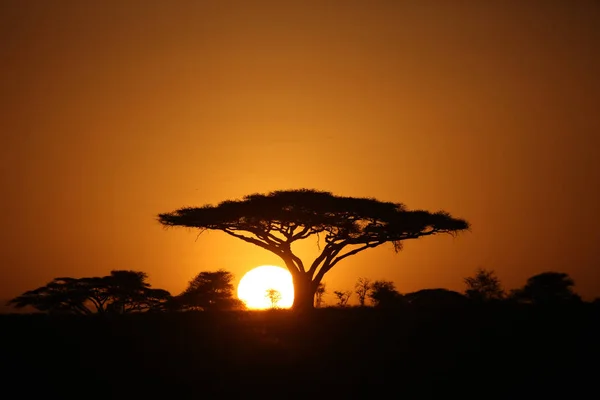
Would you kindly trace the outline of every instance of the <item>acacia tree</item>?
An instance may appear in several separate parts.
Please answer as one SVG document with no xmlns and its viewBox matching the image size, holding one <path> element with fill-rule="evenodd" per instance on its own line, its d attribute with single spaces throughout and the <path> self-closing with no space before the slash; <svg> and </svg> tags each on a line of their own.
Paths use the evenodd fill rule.
<svg viewBox="0 0 600 400">
<path fill-rule="evenodd" d="M 149 283 L 146 282 L 148 276 L 145 272 L 128 270 L 113 270 L 110 275 L 101 278 L 103 282 L 110 300 L 107 306 L 107 311 L 119 313 L 125 313 L 148 310 L 153 311 L 164 310 L 167 301 L 171 299 L 170 293 L 164 289 L 151 288 Z"/>
<path fill-rule="evenodd" d="M 146 282 L 147 276 L 144 272 L 121 270 L 113 270 L 109 276 L 99 277 L 71 278 L 67 277 L 56 278 L 46 285 L 24 293 L 11 300 L 6 304 L 21 308 L 30 306 L 40 311 L 55 313 L 89 314 L 110 312 L 117 313 L 127 313 L 135 311 L 160 310 L 171 297 L 168 291 L 160 289 L 154 289 Z"/>
<path fill-rule="evenodd" d="M 97 287 L 101 284 L 100 278 L 80 278 L 60 277 L 54 279 L 46 285 L 33 290 L 28 291 L 8 301 L 7 304 L 19 309 L 30 306 L 41 312 L 78 314 L 85 315 L 97 312 L 101 313 L 105 311 L 105 305 L 108 300 L 108 295 L 106 295 L 104 285 L 100 288 Z"/>
<path fill-rule="evenodd" d="M 242 200 L 228 200 L 215 205 L 181 208 L 172 212 L 159 214 L 158 221 L 165 226 L 176 226 L 196 228 L 202 230 L 219 230 L 229 235 L 268 250 L 281 258 L 293 276 L 295 295 L 293 309 L 313 309 L 315 291 L 326 273 L 344 259 L 367 249 L 376 247 L 389 242 L 393 244 L 395 251 L 401 250 L 402 241 L 440 233 L 455 234 L 470 227 L 466 220 L 454 218 L 445 211 L 433 212 L 421 210 L 408 210 L 403 204 L 379 201 L 371 198 L 358 198 L 337 196 L 328 192 L 304 189 L 246 195 Z M 317 234 L 324 242 L 319 255 L 310 263 L 306 265 L 292 250 L 293 243 Z"/>
</svg>

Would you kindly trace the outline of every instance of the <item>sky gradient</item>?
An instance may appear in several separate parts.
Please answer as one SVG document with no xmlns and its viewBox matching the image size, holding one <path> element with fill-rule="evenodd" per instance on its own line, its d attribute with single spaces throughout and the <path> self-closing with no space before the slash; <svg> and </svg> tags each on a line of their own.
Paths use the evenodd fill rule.
<svg viewBox="0 0 600 400">
<path fill-rule="evenodd" d="M 0 232 L 0 299 L 6 299 L 49 282 L 53 277 L 107 275 L 113 268 L 147 271 L 152 284 L 178 294 L 197 272 L 222 268 L 232 271 L 239 280 L 244 272 L 263 264 L 283 265 L 275 255 L 217 232 L 198 233 L 184 229 L 165 229 L 155 220 L 158 213 L 279 189 L 312 188 L 350 196 L 367 196 L 433 211 L 443 209 L 472 223 L 472 231 L 454 239 L 445 235 L 408 242 L 398 255 L 390 245 L 360 253 L 337 266 L 324 277 L 330 291 L 352 289 L 358 277 L 393 280 L 401 292 L 440 287 L 463 291 L 463 279 L 480 267 L 495 270 L 507 289 L 523 285 L 528 277 L 544 271 L 563 271 L 574 277 L 577 292 L 589 299 L 600 295 L 599 183 L 600 179 L 600 3 L 596 1 L 272 1 L 126 1 L 4 1 L 0 3 L 0 181 L 4 228 Z M 308 256 L 317 246 L 309 243 L 300 254 Z"/>
</svg>

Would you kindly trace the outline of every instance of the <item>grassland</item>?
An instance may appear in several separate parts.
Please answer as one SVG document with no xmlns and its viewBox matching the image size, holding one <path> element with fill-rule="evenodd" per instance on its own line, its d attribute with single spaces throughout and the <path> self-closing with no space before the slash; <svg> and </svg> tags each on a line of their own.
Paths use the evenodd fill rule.
<svg viewBox="0 0 600 400">
<path fill-rule="evenodd" d="M 600 309 L 590 304 L 564 308 L 542 308 L 506 305 L 384 311 L 370 308 L 322 309 L 303 315 L 285 311 L 204 313 L 196 312 L 83 317 L 36 315 L 0 315 L 4 387 L 14 386 L 22 398 L 41 395 L 84 398 L 258 398 L 266 399 L 311 398 L 433 398 L 452 395 L 468 398 L 542 397 L 564 393 L 570 398 L 580 398 L 578 394 L 594 388 L 598 370 Z"/>
</svg>

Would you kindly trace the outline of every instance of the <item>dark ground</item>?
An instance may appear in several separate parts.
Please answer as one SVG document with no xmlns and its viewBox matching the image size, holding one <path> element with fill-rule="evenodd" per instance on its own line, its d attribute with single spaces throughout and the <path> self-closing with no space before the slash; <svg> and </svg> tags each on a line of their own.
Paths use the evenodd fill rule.
<svg viewBox="0 0 600 400">
<path fill-rule="evenodd" d="M 146 399 L 151 398 L 303 398 L 431 398 L 455 396 L 459 398 L 598 398 L 600 387 L 598 362 L 600 353 L 600 308 L 587 304 L 568 308 L 543 308 L 504 306 L 472 307 L 455 310 L 408 310 L 389 312 L 372 309 L 321 309 L 302 317 L 288 311 L 209 313 L 144 314 L 106 317 L 51 317 L 44 315 L 0 315 L 2 385 L 5 393 L 14 393 L 25 400 L 41 394 L 54 398 Z"/>
</svg>

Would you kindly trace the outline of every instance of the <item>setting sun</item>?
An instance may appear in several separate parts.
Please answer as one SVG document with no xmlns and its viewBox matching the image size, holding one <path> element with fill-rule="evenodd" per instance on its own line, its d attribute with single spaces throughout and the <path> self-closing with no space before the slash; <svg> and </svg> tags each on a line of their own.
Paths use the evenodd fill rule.
<svg viewBox="0 0 600 400">
<path fill-rule="evenodd" d="M 238 296 L 246 305 L 249 309 L 265 309 L 274 307 L 281 308 L 289 308 L 293 305 L 294 295 L 293 280 L 289 271 L 281 267 L 264 265 L 253 269 L 245 274 L 242 278 L 238 286 Z"/>
</svg>

